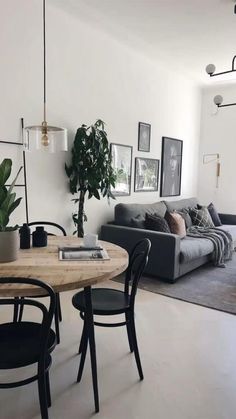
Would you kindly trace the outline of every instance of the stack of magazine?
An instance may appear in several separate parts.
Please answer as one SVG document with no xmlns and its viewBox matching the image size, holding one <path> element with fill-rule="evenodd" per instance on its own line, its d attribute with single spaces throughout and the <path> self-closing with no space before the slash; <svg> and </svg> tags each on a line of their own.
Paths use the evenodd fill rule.
<svg viewBox="0 0 236 419">
<path fill-rule="evenodd" d="M 108 260 L 110 259 L 107 253 L 107 251 L 100 246 L 90 247 L 80 246 L 74 247 L 76 246 L 70 247 L 58 247 L 59 256 L 59 260 L 64 261 L 72 260 L 77 261 L 86 261 L 97 260 L 95 261 L 104 260 Z"/>
</svg>

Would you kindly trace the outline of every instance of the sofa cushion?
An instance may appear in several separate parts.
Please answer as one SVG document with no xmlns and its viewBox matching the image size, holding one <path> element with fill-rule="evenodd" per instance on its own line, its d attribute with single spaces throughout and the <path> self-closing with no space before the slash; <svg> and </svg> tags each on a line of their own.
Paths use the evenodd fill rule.
<svg viewBox="0 0 236 419">
<path fill-rule="evenodd" d="M 193 225 L 200 227 L 207 228 L 215 227 L 209 212 L 207 208 L 206 207 L 202 207 L 201 209 L 192 208 L 190 211 L 190 215 L 193 223 Z"/>
<path fill-rule="evenodd" d="M 214 248 L 213 244 L 210 240 L 202 238 L 198 238 L 188 237 L 188 236 L 181 240 L 180 245 L 180 263 L 188 263 L 195 259 L 197 259 L 207 255 L 213 252 Z"/>
<path fill-rule="evenodd" d="M 197 198 L 193 197 L 192 198 L 176 200 L 177 201 L 164 201 L 168 211 L 170 212 L 182 210 L 184 208 L 190 209 L 191 208 L 197 207 L 198 202 Z"/>
<path fill-rule="evenodd" d="M 218 213 L 213 203 L 210 203 L 207 208 L 208 208 L 208 210 L 211 216 L 213 222 L 215 226 L 222 226 L 222 224 Z"/>
<path fill-rule="evenodd" d="M 144 219 L 147 212 L 148 214 L 152 214 L 156 213 L 163 218 L 166 212 L 166 207 L 165 203 L 163 201 L 150 204 L 125 204 L 121 203 L 116 205 L 115 208 L 115 225 L 131 226 L 131 219 L 139 217 Z"/>
<path fill-rule="evenodd" d="M 236 225 L 227 225 L 225 224 L 223 225 L 215 228 L 218 228 L 228 232 L 231 234 L 234 244 L 236 244 Z"/>
<path fill-rule="evenodd" d="M 193 225 L 192 220 L 189 214 L 189 210 L 184 208 L 180 211 L 176 211 L 177 213 L 181 215 L 185 222 L 186 229 L 190 228 Z"/>
<path fill-rule="evenodd" d="M 136 216 L 138 217 L 131 218 L 131 221 L 130 226 L 134 228 L 145 229 L 145 218 L 140 217 L 142 216 Z"/>
<path fill-rule="evenodd" d="M 157 231 L 165 233 L 171 233 L 168 223 L 165 218 L 161 217 L 156 214 L 153 215 L 146 213 L 145 224 L 146 229 L 150 230 Z"/>
<path fill-rule="evenodd" d="M 167 220 L 171 233 L 178 235 L 182 238 L 184 238 L 186 235 L 186 230 L 185 221 L 181 215 L 179 213 L 175 212 L 172 213 L 166 212 L 165 219 Z"/>
</svg>

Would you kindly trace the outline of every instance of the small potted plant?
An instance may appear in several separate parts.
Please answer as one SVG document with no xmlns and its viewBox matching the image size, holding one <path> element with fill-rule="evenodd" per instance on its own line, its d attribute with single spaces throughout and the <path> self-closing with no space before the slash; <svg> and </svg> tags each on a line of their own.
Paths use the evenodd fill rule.
<svg viewBox="0 0 236 419">
<path fill-rule="evenodd" d="M 11 174 L 12 168 L 12 159 L 4 159 L 0 165 L 0 262 L 10 262 L 16 260 L 18 252 L 19 246 L 19 239 L 18 226 L 8 226 L 10 220 L 10 216 L 13 211 L 17 208 L 20 203 L 22 198 L 16 198 L 16 193 L 12 192 L 22 167 L 19 170 L 16 176 L 11 185 L 7 189 L 6 183 L 9 178 Z"/>
<path fill-rule="evenodd" d="M 111 191 L 112 187 L 115 187 L 116 179 L 116 175 L 112 166 L 111 155 L 107 135 L 104 129 L 104 122 L 98 119 L 93 125 L 87 126 L 83 124 L 77 131 L 71 152 L 71 161 L 69 165 L 65 165 L 66 173 L 69 179 L 69 185 L 70 191 L 73 195 L 78 193 L 78 197 L 71 200 L 78 205 L 78 210 L 73 215 L 73 220 L 76 227 L 75 233 L 80 237 L 84 237 L 84 223 L 87 219 L 84 209 L 86 195 L 89 199 L 93 197 L 99 200 L 104 197 L 115 199 Z"/>
</svg>

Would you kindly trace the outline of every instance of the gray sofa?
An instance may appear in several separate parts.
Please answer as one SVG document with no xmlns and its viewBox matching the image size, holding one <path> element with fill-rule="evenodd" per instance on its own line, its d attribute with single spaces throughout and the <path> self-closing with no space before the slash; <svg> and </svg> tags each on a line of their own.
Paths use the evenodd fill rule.
<svg viewBox="0 0 236 419">
<path fill-rule="evenodd" d="M 191 198 L 187 199 L 182 199 L 175 201 L 163 201 L 151 204 L 117 204 L 115 208 L 115 217 L 114 222 L 101 226 L 100 239 L 117 244 L 130 251 L 135 243 L 145 237 L 149 238 L 153 242 L 148 264 L 146 270 L 146 274 L 160 277 L 174 283 L 179 277 L 211 260 L 214 249 L 211 241 L 207 239 L 203 239 L 187 237 L 181 239 L 178 235 L 159 232 L 143 229 L 131 227 L 131 219 L 140 219 L 145 218 L 145 213 L 156 213 L 163 217 L 166 211 L 180 210 L 184 208 L 191 208 L 196 206 L 198 202 L 197 198 Z M 222 228 L 230 232 L 233 238 L 234 243 L 236 246 L 236 215 L 223 214 L 219 214 L 223 225 Z"/>
</svg>

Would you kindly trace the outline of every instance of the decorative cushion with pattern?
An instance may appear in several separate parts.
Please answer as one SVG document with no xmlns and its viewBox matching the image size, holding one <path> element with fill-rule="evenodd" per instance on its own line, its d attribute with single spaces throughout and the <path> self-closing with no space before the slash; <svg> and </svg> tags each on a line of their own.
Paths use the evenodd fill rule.
<svg viewBox="0 0 236 419">
<path fill-rule="evenodd" d="M 206 228 L 210 228 L 215 227 L 208 210 L 205 206 L 200 209 L 193 208 L 190 210 L 190 214 L 193 224 L 200 227 Z"/>
<path fill-rule="evenodd" d="M 151 215 L 151 214 L 146 213 L 145 222 L 145 227 L 150 230 L 157 231 L 165 233 L 171 233 L 169 226 L 165 218 L 161 217 L 156 214 Z"/>
<path fill-rule="evenodd" d="M 166 212 L 165 217 L 168 223 L 171 233 L 178 235 L 182 238 L 184 238 L 186 235 L 186 230 L 185 221 L 183 217 L 177 212 Z"/>
</svg>

